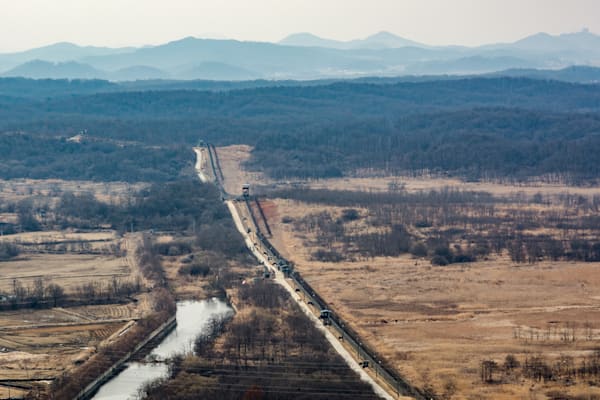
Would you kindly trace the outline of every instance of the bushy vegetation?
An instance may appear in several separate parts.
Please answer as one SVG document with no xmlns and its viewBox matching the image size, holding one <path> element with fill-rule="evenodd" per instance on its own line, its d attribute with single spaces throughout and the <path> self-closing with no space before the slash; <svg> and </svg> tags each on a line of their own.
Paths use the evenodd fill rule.
<svg viewBox="0 0 600 400">
<path fill-rule="evenodd" d="M 318 249 L 312 254 L 315 259 L 332 262 L 372 258 L 378 256 L 396 256 L 409 253 L 416 257 L 428 257 L 432 264 L 439 266 L 482 260 L 494 253 L 498 254 L 507 253 L 515 263 L 534 263 L 544 260 L 557 260 L 593 262 L 600 261 L 600 234 L 597 213 L 600 208 L 600 196 L 587 197 L 565 194 L 549 197 L 539 194 L 529 197 L 517 194 L 511 197 L 495 197 L 487 193 L 450 190 L 448 189 L 417 192 L 395 191 L 376 193 L 305 189 L 272 192 L 273 196 L 340 207 L 359 207 L 365 209 L 363 215 L 343 209 L 339 215 L 330 211 L 314 212 L 292 221 L 298 231 L 311 233 L 314 240 L 308 244 Z M 356 225 L 356 220 L 362 220 L 362 225 Z M 549 234 L 547 230 L 554 230 L 555 234 Z"/>
<path fill-rule="evenodd" d="M 525 378 L 534 382 L 559 382 L 566 386 L 572 385 L 579 380 L 594 385 L 598 383 L 600 375 L 600 352 L 597 350 L 585 356 L 578 362 L 573 356 L 563 355 L 553 358 L 542 355 L 527 355 L 521 360 L 509 353 L 501 363 L 494 360 L 483 360 L 480 364 L 480 377 L 482 382 L 489 384 L 493 383 L 497 384 L 516 381 Z M 553 399 L 577 399 L 580 397 L 574 397 L 555 391 L 547 394 Z"/>
<path fill-rule="evenodd" d="M 64 137 L 52 137 L 36 135 L 28 133 L 0 133 L 0 163 L 4 164 L 0 172 L 0 178 L 5 179 L 18 178 L 84 180 L 102 181 L 153 182 L 171 181 L 177 179 L 182 171 L 193 163 L 193 153 L 185 146 L 165 146 L 159 149 L 135 143 L 125 143 L 110 141 L 87 140 L 85 137 L 81 142 L 69 141 Z"/>
<path fill-rule="evenodd" d="M 12 244 L 5 242 L 0 242 L 0 261 L 6 261 L 12 258 L 17 257 L 20 253 L 20 249 L 16 246 Z"/>
<path fill-rule="evenodd" d="M 157 183 L 139 192 L 135 193 L 122 204 L 109 204 L 99 201 L 91 194 L 75 195 L 71 193 L 63 194 L 54 212 L 54 218 L 47 221 L 49 225 L 57 224 L 62 228 L 70 227 L 85 228 L 101 226 L 108 226 L 121 231 L 138 230 L 149 230 L 187 232 L 196 236 L 198 245 L 203 249 L 216 251 L 233 256 L 239 256 L 244 252 L 245 246 L 231 219 L 227 210 L 221 201 L 218 190 L 214 185 L 202 184 L 196 179 L 162 183 Z M 157 245 L 156 252 L 165 255 L 179 255 L 191 252 L 191 244 L 182 242 Z"/>
</svg>

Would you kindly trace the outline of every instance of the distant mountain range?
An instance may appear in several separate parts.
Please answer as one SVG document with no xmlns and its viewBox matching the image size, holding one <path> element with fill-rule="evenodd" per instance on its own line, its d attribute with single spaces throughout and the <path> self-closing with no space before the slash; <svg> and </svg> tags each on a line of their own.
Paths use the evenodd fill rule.
<svg viewBox="0 0 600 400">
<path fill-rule="evenodd" d="M 320 47 L 340 49 L 346 50 L 351 49 L 382 49 L 408 47 L 427 47 L 429 46 L 400 37 L 388 32 L 383 31 L 365 38 L 349 41 L 339 41 L 321 38 L 310 33 L 298 33 L 290 35 L 277 43 L 284 45 L 306 47 Z"/>
<path fill-rule="evenodd" d="M 406 39 L 387 32 L 381 32 L 363 39 L 348 41 L 329 40 L 307 33 L 293 34 L 276 43 L 187 38 L 155 46 L 118 48 L 84 47 L 69 43 L 59 43 L 18 53 L 0 54 L 0 76 L 9 77 L 87 79 L 104 79 L 114 81 L 155 80 L 227 80 L 236 81 L 262 79 L 273 80 L 296 79 L 300 80 L 342 78 L 354 78 L 366 76 L 390 77 L 408 75 L 463 75 L 493 73 L 504 70 L 560 69 L 571 65 L 592 66 L 600 65 L 600 36 L 585 31 L 554 36 L 543 33 L 533 35 L 513 43 L 496 44 L 470 48 L 458 46 L 430 46 Z"/>
</svg>

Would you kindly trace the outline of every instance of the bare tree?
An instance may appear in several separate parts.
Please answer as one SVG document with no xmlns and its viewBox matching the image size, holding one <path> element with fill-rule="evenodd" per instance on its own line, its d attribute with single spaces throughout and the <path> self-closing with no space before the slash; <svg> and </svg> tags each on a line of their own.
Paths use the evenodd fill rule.
<svg viewBox="0 0 600 400">
<path fill-rule="evenodd" d="M 498 369 L 498 366 L 496 362 L 492 360 L 485 360 L 481 362 L 480 370 L 480 374 L 482 382 L 486 383 L 490 383 L 493 382 L 493 376 L 494 372 Z"/>
<path fill-rule="evenodd" d="M 53 303 L 53 307 L 57 307 L 61 302 L 65 295 L 64 290 L 60 285 L 53 283 L 52 283 L 47 286 L 46 290 L 48 294 L 48 298 L 49 297 L 52 299 Z"/>
</svg>

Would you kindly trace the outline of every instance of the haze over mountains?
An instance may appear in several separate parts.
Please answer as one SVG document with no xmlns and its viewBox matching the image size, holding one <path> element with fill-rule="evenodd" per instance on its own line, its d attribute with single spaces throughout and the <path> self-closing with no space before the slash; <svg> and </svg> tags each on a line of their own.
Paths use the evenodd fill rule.
<svg viewBox="0 0 600 400">
<path fill-rule="evenodd" d="M 457 46 L 429 46 L 385 32 L 381 32 L 363 39 L 344 42 L 326 39 L 307 33 L 293 34 L 276 43 L 208 39 L 186 38 L 161 45 L 135 48 L 84 47 L 69 43 L 61 43 L 17 53 L 0 54 L 0 76 L 8 77 L 90 79 L 94 78 L 121 81 L 156 79 L 191 80 L 195 79 L 222 80 L 351 78 L 365 76 L 433 75 L 450 74 L 459 75 L 489 73 L 510 69 L 559 69 L 573 65 L 600 66 L 600 36 L 585 30 L 579 32 L 554 36 L 543 33 L 533 35 L 513 43 L 487 45 L 473 48 Z"/>
</svg>

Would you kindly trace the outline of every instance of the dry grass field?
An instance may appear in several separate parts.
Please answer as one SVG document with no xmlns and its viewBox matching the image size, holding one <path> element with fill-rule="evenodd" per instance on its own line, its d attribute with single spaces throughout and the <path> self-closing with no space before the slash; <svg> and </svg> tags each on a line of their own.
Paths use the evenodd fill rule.
<svg viewBox="0 0 600 400">
<path fill-rule="evenodd" d="M 101 182 L 79 181 L 68 181 L 56 179 L 37 180 L 29 179 L 16 179 L 11 181 L 0 180 L 0 200 L 11 201 L 17 201 L 28 198 L 36 200 L 53 201 L 57 199 L 64 193 L 69 192 L 74 194 L 93 193 L 98 200 L 117 203 L 124 200 L 130 195 L 148 185 L 141 183 L 134 184 L 121 182 Z"/>
<path fill-rule="evenodd" d="M 49 231 L 27 232 L 19 233 L 10 235 L 6 235 L 0 238 L 0 241 L 9 241 L 18 244 L 42 244 L 46 242 L 68 243 L 75 241 L 79 241 L 92 243 L 97 242 L 113 242 L 119 239 L 114 231 L 106 230 L 108 231 L 81 232 L 67 231 Z"/>
<path fill-rule="evenodd" d="M 148 310 L 143 299 L 136 304 L 84 306 L 66 309 L 56 308 L 48 310 L 6 311 L 0 313 L 0 381 L 0 399 L 7 399 L 9 395 L 15 398 L 25 393 L 25 390 L 17 390 L 13 385 L 21 386 L 25 389 L 30 388 L 35 381 L 48 381 L 76 367 L 95 353 L 98 347 L 114 339 L 132 323 L 130 322 L 140 317 Z"/>
<path fill-rule="evenodd" d="M 245 170 L 243 165 L 250 157 L 251 147 L 247 145 L 233 145 L 217 148 L 218 153 L 225 178 L 225 186 L 227 191 L 232 194 L 238 194 L 241 190 L 241 185 L 245 182 L 257 187 L 268 185 L 280 188 L 301 186 L 316 189 L 347 190 L 369 192 L 387 192 L 391 185 L 401 187 L 410 192 L 423 191 L 448 187 L 457 190 L 487 192 L 497 196 L 509 196 L 519 194 L 527 196 L 532 196 L 538 193 L 545 195 L 554 195 L 567 193 L 585 196 L 600 195 L 600 187 L 582 187 L 542 182 L 531 182 L 515 184 L 483 181 L 479 182 L 467 182 L 454 178 L 450 178 L 427 176 L 414 177 L 410 176 L 383 176 L 375 171 L 364 171 L 356 177 L 309 180 L 295 180 L 291 182 L 276 182 L 259 172 Z"/>
<path fill-rule="evenodd" d="M 502 384 L 483 384 L 480 378 L 480 363 L 485 360 L 493 360 L 502 365 L 507 355 L 514 355 L 521 364 L 528 358 L 540 354 L 554 364 L 561 356 L 572 357 L 576 365 L 600 347 L 600 276 L 597 263 L 541 262 L 533 265 L 512 263 L 507 255 L 493 255 L 487 261 L 438 267 L 423 259 L 416 259 L 410 256 L 384 257 L 352 262 L 345 261 L 337 263 L 313 261 L 307 239 L 310 234 L 295 230 L 294 225 L 281 223 L 281 216 L 300 218 L 308 214 L 324 210 L 324 206 L 304 204 L 288 200 L 265 201 L 265 211 L 274 234 L 273 243 L 294 262 L 304 278 L 348 321 L 355 327 L 364 339 L 385 356 L 412 382 L 421 387 L 430 383 L 439 394 L 450 381 L 458 389 L 454 398 L 528 398 L 544 399 L 549 391 L 558 390 L 571 394 L 600 394 L 600 390 L 585 384 L 575 384 L 567 387 L 560 383 L 538 383 L 517 375 L 496 377 Z"/>
<path fill-rule="evenodd" d="M 600 398 L 600 389 L 595 379 L 564 377 L 547 381 L 527 376 L 524 366 L 538 360 L 555 369 L 575 369 L 594 358 L 600 348 L 600 265 L 592 262 L 560 261 L 513 262 L 506 251 L 500 253 L 492 252 L 484 259 L 471 263 L 433 266 L 428 258 L 415 258 L 409 254 L 396 257 L 359 257 L 358 261 L 324 262 L 315 260 L 314 251 L 321 246 L 314 230 L 300 229 L 294 221 L 326 211 L 335 218 L 341 215 L 344 207 L 302 203 L 292 200 L 276 199 L 261 202 L 274 236 L 270 240 L 283 255 L 294 262 L 298 271 L 365 340 L 387 358 L 416 386 L 433 388 L 442 398 L 465 399 L 585 399 Z M 409 193 L 450 188 L 454 190 L 487 192 L 494 196 L 511 199 L 494 205 L 495 216 L 501 219 L 519 215 L 566 215 L 573 221 L 595 216 L 594 210 L 584 211 L 559 200 L 565 194 L 582 196 L 589 200 L 600 194 L 599 187 L 571 187 L 540 182 L 516 185 L 493 182 L 463 182 L 453 178 L 364 177 L 294 182 L 314 189 L 347 190 L 369 192 L 387 192 L 390 187 L 402 188 Z M 258 185 L 266 183 L 244 171 L 240 162 L 248 158 L 250 148 L 237 147 L 234 152 L 229 148 L 219 148 L 219 155 L 230 160 L 222 164 L 226 181 L 235 182 L 234 190 L 243 181 Z M 558 236 L 574 232 L 545 227 L 539 226 L 520 230 L 521 234 Z M 366 230 L 376 232 L 382 228 L 369 225 L 364 218 L 345 225 L 354 233 Z M 483 361 L 494 361 L 496 365 L 489 382 L 482 382 L 481 367 Z M 579 237 L 594 240 L 595 230 L 579 229 Z M 505 367 L 508 354 L 514 357 L 520 366 L 516 368 Z M 545 201 L 534 205 L 526 201 L 539 193 Z M 425 238 L 432 228 L 426 228 L 410 233 Z M 279 187 L 291 186 L 290 182 L 265 182 Z M 362 216 L 368 214 L 368 210 L 355 207 Z"/>
<path fill-rule="evenodd" d="M 113 276 L 122 279 L 133 279 L 132 269 L 124 257 L 103 256 L 84 254 L 70 254 L 24 254 L 12 260 L 0 262 L 0 293 L 10 293 L 15 279 L 26 287 L 32 286 L 35 279 L 42 278 L 49 283 L 56 283 L 63 287 L 66 292 L 73 292 L 77 287 L 90 282 L 109 281 Z"/>
<path fill-rule="evenodd" d="M 383 192 L 388 191 L 390 185 L 404 187 L 406 191 L 413 192 L 423 190 L 425 191 L 447 187 L 457 190 L 470 191 L 481 191 L 501 196 L 512 195 L 520 193 L 530 197 L 538 193 L 545 195 L 555 195 L 563 193 L 578 194 L 586 196 L 600 195 L 600 187 L 582 187 L 536 182 L 513 184 L 494 182 L 467 182 L 452 178 L 423 177 L 395 176 L 392 177 L 338 178 L 306 181 L 306 185 L 312 188 L 319 189 L 368 191 Z"/>
<path fill-rule="evenodd" d="M 217 152 L 222 170 L 225 178 L 224 185 L 227 192 L 234 195 L 241 194 L 242 185 L 248 183 L 252 186 L 263 185 L 270 181 L 261 172 L 252 172 L 248 171 L 243 168 L 243 163 L 249 159 L 252 148 L 247 145 L 232 145 L 224 147 L 218 147 Z"/>
<path fill-rule="evenodd" d="M 0 237 L 0 243 L 4 242 L 19 246 L 24 259 L 28 258 L 24 255 L 55 254 L 99 255 L 120 257 L 124 244 L 124 240 L 113 230 L 99 230 L 83 232 L 77 230 L 69 229 L 60 231 L 48 231 L 26 232 L 10 234 L 5 234 Z"/>
</svg>

